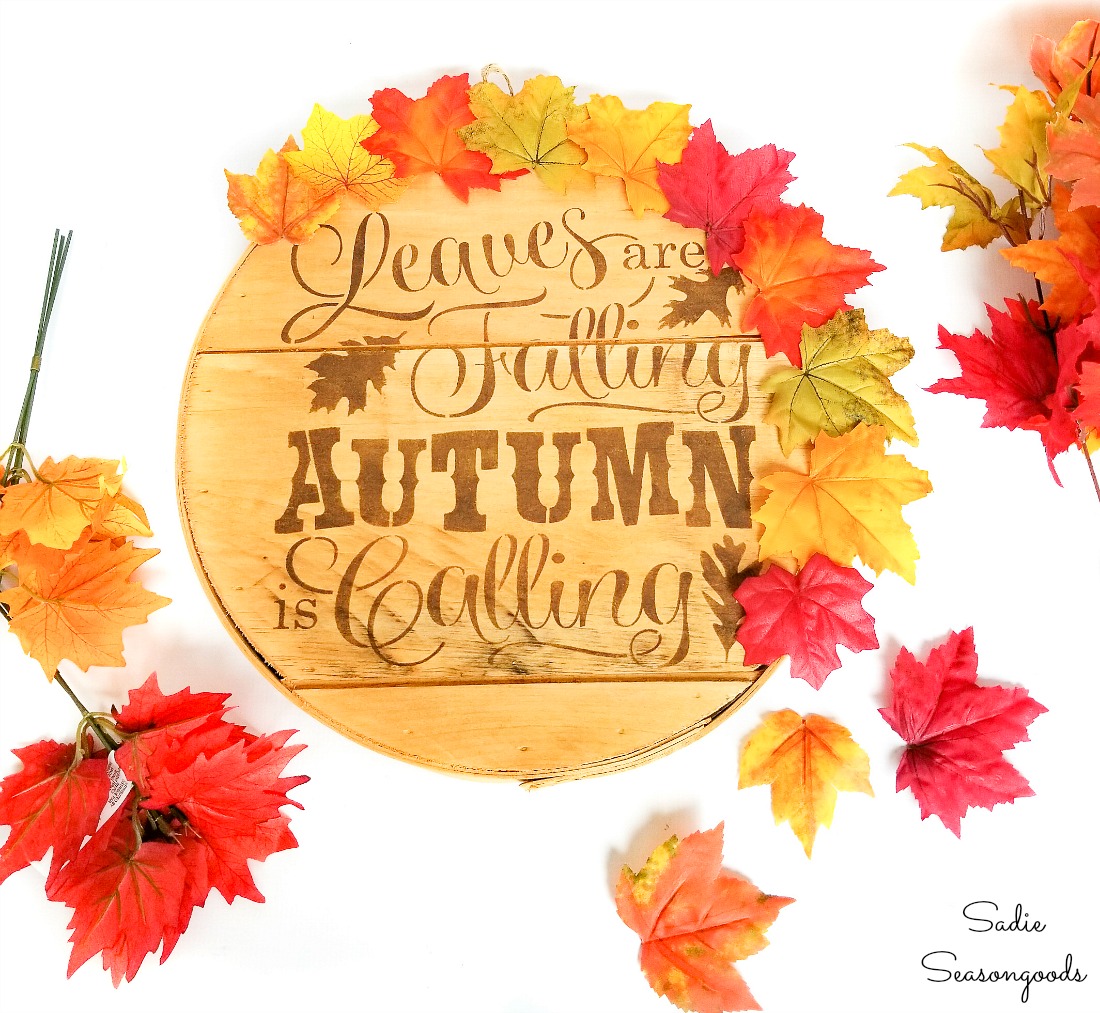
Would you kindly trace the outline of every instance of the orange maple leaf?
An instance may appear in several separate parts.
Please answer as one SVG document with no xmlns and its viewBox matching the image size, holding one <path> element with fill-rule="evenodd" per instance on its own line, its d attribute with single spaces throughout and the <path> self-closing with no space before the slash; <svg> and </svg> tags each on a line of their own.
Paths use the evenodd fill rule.
<svg viewBox="0 0 1100 1013">
<path fill-rule="evenodd" d="M 380 89 L 372 97 L 372 116 L 379 126 L 378 131 L 360 141 L 363 149 L 392 161 L 399 179 L 422 174 L 437 173 L 452 192 L 465 203 L 472 188 L 483 188 L 500 191 L 500 179 L 519 174 L 493 175 L 492 160 L 482 152 L 468 150 L 456 130 L 475 121 L 475 117 L 470 108 L 468 74 L 441 77 L 433 83 L 422 98 L 414 100 L 395 88 Z"/>
<path fill-rule="evenodd" d="M 791 709 L 769 714 L 745 742 L 740 759 L 739 788 L 770 784 L 773 815 L 777 824 L 787 820 L 809 858 L 818 828 L 831 826 L 838 790 L 857 791 L 874 795 L 869 780 L 869 761 L 867 755 L 844 727 L 815 714 L 803 718 Z"/>
<path fill-rule="evenodd" d="M 293 244 L 302 243 L 315 233 L 321 224 L 333 216 L 339 207 L 339 197 L 332 191 L 317 187 L 305 177 L 292 173 L 285 154 L 300 151 L 293 137 L 289 137 L 278 153 L 270 149 L 263 156 L 255 175 L 237 174 L 225 171 L 228 184 L 228 202 L 230 209 L 239 220 L 244 236 L 261 246 L 284 238 Z"/>
<path fill-rule="evenodd" d="M 4 489 L 0 509 L 0 535 L 7 536 L 21 530 L 32 543 L 59 549 L 67 549 L 73 545 L 89 525 L 109 508 L 110 500 L 120 490 L 122 479 L 118 472 L 119 462 L 114 460 L 83 459 L 70 456 L 58 462 L 49 457 L 37 468 L 35 481 L 10 485 Z"/>
<path fill-rule="evenodd" d="M 745 308 L 742 330 L 759 330 L 768 357 L 782 350 L 795 366 L 801 366 L 800 343 L 803 325 L 817 327 L 831 319 L 840 310 L 849 308 L 844 297 L 867 284 L 869 274 L 883 269 L 866 251 L 834 245 L 822 236 L 823 217 L 807 206 L 779 205 L 778 209 L 751 212 L 745 222 L 746 239 L 744 247 L 733 259 L 744 278 L 759 290 Z"/>
<path fill-rule="evenodd" d="M 1086 206 L 1070 211 L 1071 190 L 1067 187 L 1057 183 L 1052 198 L 1054 220 L 1060 234 L 1057 239 L 1035 239 L 1019 246 L 1001 250 L 1002 255 L 1014 266 L 1030 272 L 1050 286 L 1041 307 L 1048 313 L 1068 323 L 1077 317 L 1091 312 L 1096 303 L 1081 275 L 1100 269 L 1100 207 Z"/>
<path fill-rule="evenodd" d="M 860 426 L 835 438 L 822 431 L 810 453 L 809 472 L 777 471 L 759 478 L 759 484 L 771 494 L 752 517 L 766 528 L 760 540 L 761 559 L 792 555 L 801 567 L 816 553 L 822 553 L 840 565 L 849 566 L 857 555 L 878 574 L 888 568 L 913 583 L 918 552 L 910 529 L 901 516 L 901 507 L 927 494 L 932 488 L 926 472 L 912 466 L 904 456 L 885 454 L 885 428 Z"/>
<path fill-rule="evenodd" d="M 692 128 L 688 121 L 690 106 L 656 101 L 643 110 L 628 110 L 618 97 L 593 95 L 585 106 L 590 118 L 568 126 L 569 138 L 581 146 L 588 156 L 583 168 L 595 174 L 623 179 L 627 203 L 637 217 L 641 217 L 648 208 L 664 215 L 670 206 L 658 183 L 658 160 L 666 165 L 680 162 Z"/>
<path fill-rule="evenodd" d="M 18 636 L 24 651 L 38 662 L 51 680 L 61 660 L 67 659 L 85 671 L 92 665 L 119 666 L 125 663 L 122 654 L 122 629 L 145 621 L 151 612 L 168 604 L 170 600 L 145 589 L 141 584 L 129 579 L 135 569 L 158 552 L 154 549 L 138 549 L 129 541 L 117 546 L 110 540 L 92 540 L 90 531 L 69 551 L 41 548 L 20 561 L 19 585 L 0 593 L 0 601 L 10 610 L 9 629 Z"/>
<path fill-rule="evenodd" d="M 638 873 L 624 866 L 616 888 L 616 906 L 621 919 L 642 938 L 638 960 L 652 989 L 684 1010 L 709 1013 L 760 1008 L 732 962 L 751 956 L 767 946 L 765 932 L 791 898 L 765 895 L 748 880 L 722 868 L 723 824 L 713 830 L 690 834 L 681 843 L 675 835 L 656 849 Z"/>
</svg>

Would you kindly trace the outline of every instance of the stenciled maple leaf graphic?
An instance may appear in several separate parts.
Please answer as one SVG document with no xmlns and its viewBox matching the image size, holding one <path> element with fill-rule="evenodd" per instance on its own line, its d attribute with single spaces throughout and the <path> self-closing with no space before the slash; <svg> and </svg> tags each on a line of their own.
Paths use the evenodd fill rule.
<svg viewBox="0 0 1100 1013">
<path fill-rule="evenodd" d="M 327 351 L 306 365 L 318 375 L 308 388 L 315 393 L 309 411 L 335 410 L 341 400 L 347 399 L 349 412 L 365 410 L 369 385 L 380 394 L 386 382 L 384 368 L 395 369 L 398 346 L 403 333 L 396 336 L 365 337 L 360 341 L 345 341 L 348 351 Z"/>
<path fill-rule="evenodd" d="M 746 545 L 734 543 L 732 538 L 727 535 L 722 543 L 713 543 L 713 556 L 704 550 L 700 553 L 701 571 L 714 595 L 703 592 L 703 596 L 718 620 L 712 627 L 725 652 L 726 660 L 736 640 L 736 634 L 745 614 L 744 609 L 735 596 L 735 592 L 745 579 L 760 574 L 760 564 L 752 564 L 743 571 L 739 569 Z"/>
<path fill-rule="evenodd" d="M 697 281 L 685 275 L 677 276 L 671 283 L 671 288 L 684 294 L 684 300 L 672 300 L 667 304 L 670 311 L 659 322 L 660 327 L 673 327 L 696 323 L 707 312 L 712 313 L 722 325 L 729 325 L 732 320 L 726 300 L 729 289 L 733 288 L 740 294 L 744 289 L 744 282 L 740 273 L 734 268 L 726 267 L 716 276 L 707 271 L 697 272 L 704 280 Z"/>
</svg>

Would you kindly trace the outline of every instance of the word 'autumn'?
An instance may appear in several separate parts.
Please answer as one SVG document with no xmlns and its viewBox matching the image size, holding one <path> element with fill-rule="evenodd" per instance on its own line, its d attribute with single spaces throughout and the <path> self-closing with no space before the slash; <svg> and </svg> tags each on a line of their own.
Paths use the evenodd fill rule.
<svg viewBox="0 0 1100 1013">
<path fill-rule="evenodd" d="M 610 521 L 619 516 L 625 525 L 637 525 L 641 509 L 645 474 L 649 477 L 648 513 L 652 516 L 678 515 L 682 507 L 671 491 L 669 449 L 675 428 L 672 422 L 646 422 L 636 426 L 633 453 L 629 452 L 624 427 L 590 428 L 583 434 L 595 450 L 596 503 L 590 508 L 592 521 Z M 715 430 L 682 430 L 679 443 L 689 452 L 692 501 L 684 516 L 688 527 L 707 527 L 713 522 L 707 503 L 708 484 L 712 488 L 726 528 L 749 528 L 749 450 L 755 435 L 754 426 L 729 426 L 729 438 L 735 454 L 736 480 L 720 434 Z M 342 500 L 340 482 L 332 463 L 333 449 L 342 437 L 339 427 L 290 431 L 287 444 L 299 454 L 286 509 L 274 524 L 276 533 L 300 532 L 305 526 L 297 511 L 306 504 L 321 504 L 322 512 L 313 519 L 316 530 L 352 526 L 356 518 Z M 484 532 L 488 518 L 478 509 L 477 496 L 480 472 L 499 468 L 501 434 L 494 430 L 468 430 L 433 434 L 431 441 L 431 471 L 449 474 L 454 483 L 455 507 L 442 517 L 446 531 Z M 542 432 L 505 432 L 503 442 L 515 452 L 514 482 L 516 510 L 522 519 L 536 523 L 556 523 L 568 518 L 572 506 L 573 452 L 582 441 L 581 432 L 550 433 L 557 456 L 558 497 L 553 504 L 544 504 L 540 496 L 538 452 L 546 440 Z M 406 525 L 415 513 L 418 458 L 429 448 L 427 439 L 398 439 L 396 449 L 403 459 L 400 506 L 393 512 L 383 507 L 384 458 L 393 448 L 389 439 L 352 439 L 350 449 L 359 459 L 359 515 L 366 523 L 385 528 Z"/>
<path fill-rule="evenodd" d="M 546 219 L 533 224 L 519 246 L 511 232 L 498 239 L 488 233 L 473 241 L 446 236 L 437 240 L 422 258 L 421 246 L 407 242 L 394 248 L 390 222 L 383 212 L 370 212 L 359 222 L 347 261 L 347 278 L 342 295 L 325 293 L 328 283 L 311 282 L 302 269 L 298 245 L 291 249 L 292 272 L 303 290 L 321 297 L 321 301 L 305 307 L 288 320 L 280 333 L 283 343 L 299 344 L 319 336 L 348 310 L 389 319 L 420 319 L 432 311 L 434 301 L 417 312 L 397 313 L 356 303 L 358 295 L 382 277 L 403 293 L 416 294 L 433 288 L 468 287 L 480 295 L 491 296 L 500 291 L 499 281 L 507 277 L 517 266 L 530 265 L 539 270 L 567 272 L 571 285 L 580 292 L 596 288 L 609 274 L 608 256 L 598 244 L 611 239 L 628 240 L 622 247 L 622 265 L 625 270 L 667 270 L 678 262 L 686 269 L 700 269 L 706 262 L 705 251 L 699 242 L 642 244 L 633 234 L 616 232 L 586 237 L 579 229 L 587 214 L 576 206 L 563 212 L 559 224 L 569 240 Z M 322 310 L 328 314 L 307 334 L 294 334 L 299 320 Z M 322 225 L 341 239 L 337 261 L 343 256 L 344 240 L 333 226 Z"/>
</svg>

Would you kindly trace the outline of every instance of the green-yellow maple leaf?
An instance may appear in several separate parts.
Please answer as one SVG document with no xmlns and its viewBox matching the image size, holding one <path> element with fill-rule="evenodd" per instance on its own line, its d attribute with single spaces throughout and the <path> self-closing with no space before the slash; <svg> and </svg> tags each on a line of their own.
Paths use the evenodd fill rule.
<svg viewBox="0 0 1100 1013">
<path fill-rule="evenodd" d="M 883 426 L 889 435 L 917 445 L 912 413 L 905 398 L 894 389 L 888 377 L 911 361 L 913 349 L 909 341 L 884 329 L 868 330 L 862 309 L 838 312 L 831 320 L 817 329 L 803 325 L 801 342 L 802 368 L 784 367 L 764 378 L 763 388 L 773 395 L 766 419 L 778 427 L 782 449 L 788 456 L 793 448 L 812 442 L 822 432 L 837 437 L 858 425 Z"/>
<path fill-rule="evenodd" d="M 1047 127 L 1054 117 L 1054 109 L 1047 95 L 1043 92 L 1005 86 L 1004 90 L 1012 92 L 1015 96 L 1007 111 L 1005 121 L 999 129 L 1001 143 L 998 148 L 984 150 L 996 173 L 1009 181 L 1023 193 L 1027 202 L 1038 208 L 1050 202 L 1046 176 L 1046 166 L 1049 159 Z"/>
<path fill-rule="evenodd" d="M 564 86 L 559 77 L 540 75 L 527 80 L 517 94 L 506 94 L 496 85 L 487 81 L 476 85 L 469 90 L 470 108 L 478 120 L 457 131 L 468 149 L 484 152 L 492 159 L 492 172 L 499 174 L 521 170 L 532 170 L 545 185 L 560 193 L 577 183 L 591 186 L 593 177 L 580 167 L 587 157 L 583 149 L 568 137 L 568 127 L 582 122 L 588 116 L 584 108 L 576 106 L 573 98 L 574 88 Z"/>
<path fill-rule="evenodd" d="M 942 247 L 944 251 L 977 246 L 984 247 L 998 237 L 1004 237 L 1014 244 L 1026 242 L 1028 237 L 1028 221 L 1020 211 L 1017 197 L 999 206 L 992 192 L 939 148 L 908 144 L 927 157 L 932 165 L 916 167 L 902 176 L 889 195 L 911 195 L 920 199 L 923 208 L 934 206 L 952 209 L 946 226 Z"/>
<path fill-rule="evenodd" d="M 358 115 L 346 120 L 316 104 L 302 133 L 303 147 L 302 151 L 287 151 L 284 156 L 293 173 L 324 194 L 352 193 L 362 199 L 373 209 L 386 202 L 396 200 L 408 183 L 394 178 L 395 167 L 391 161 L 364 149 L 360 142 L 377 131 L 379 125 L 368 115 Z"/>
</svg>

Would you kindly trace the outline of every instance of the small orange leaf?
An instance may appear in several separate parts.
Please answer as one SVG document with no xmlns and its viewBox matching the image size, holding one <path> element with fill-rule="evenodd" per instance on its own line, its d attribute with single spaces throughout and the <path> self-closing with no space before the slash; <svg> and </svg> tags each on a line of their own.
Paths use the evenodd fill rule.
<svg viewBox="0 0 1100 1013">
<path fill-rule="evenodd" d="M 627 110 L 618 97 L 594 95 L 585 106 L 590 119 L 568 125 L 568 134 L 588 155 L 583 167 L 591 173 L 623 179 L 627 203 L 636 216 L 641 217 L 648 208 L 662 214 L 669 210 L 669 204 L 658 184 L 658 161 L 667 164 L 679 163 L 692 129 L 688 121 L 690 106 L 656 101 L 643 110 Z"/>
<path fill-rule="evenodd" d="M 261 245 L 270 244 L 283 237 L 293 244 L 302 243 L 315 233 L 319 226 L 333 216 L 339 207 L 339 197 L 331 190 L 320 189 L 306 178 L 291 173 L 285 154 L 299 150 L 293 137 L 289 137 L 278 153 L 269 149 L 262 159 L 255 175 L 237 174 L 225 171 L 228 184 L 228 204 L 234 215 L 239 219 L 242 231 L 249 240 Z"/>
<path fill-rule="evenodd" d="M 151 612 L 168 604 L 169 600 L 145 589 L 139 582 L 128 580 L 135 569 L 158 552 L 136 548 L 128 541 L 117 547 L 110 541 L 93 541 L 88 534 L 69 551 L 42 549 L 21 562 L 19 585 L 0 593 L 0 600 L 10 609 L 10 630 L 17 635 L 25 652 L 39 662 L 50 680 L 63 658 L 86 670 L 92 665 L 117 666 L 124 664 L 122 653 L 122 629 L 145 621 Z"/>
<path fill-rule="evenodd" d="M 111 498 L 102 517 L 95 522 L 92 533 L 93 538 L 151 537 L 153 533 L 149 526 L 146 514 L 142 506 L 134 500 L 120 492 Z"/>
<path fill-rule="evenodd" d="M 624 865 L 616 889 L 616 906 L 621 919 L 641 937 L 640 964 L 651 987 L 682 1010 L 709 1013 L 760 1008 L 733 963 L 758 952 L 768 944 L 765 933 L 790 898 L 765 895 L 748 880 L 722 868 L 723 825 L 687 836 L 681 843 L 675 835 L 656 849 L 637 874 Z"/>
<path fill-rule="evenodd" d="M 30 542 L 58 549 L 67 549 L 75 543 L 83 531 L 103 512 L 111 498 L 120 490 L 122 479 L 118 472 L 119 461 L 99 459 L 82 459 L 70 456 L 57 463 L 48 457 L 37 469 L 37 480 L 5 487 L 0 505 L 0 535 L 10 535 L 22 530 Z"/>
<path fill-rule="evenodd" d="M 772 809 L 776 824 L 786 820 L 810 857 L 818 826 L 831 826 L 838 790 L 857 791 L 873 795 L 869 779 L 869 759 L 846 728 L 815 714 L 803 718 L 791 709 L 769 714 L 743 745 L 740 763 L 739 788 L 770 784 L 772 788 Z"/>
</svg>

